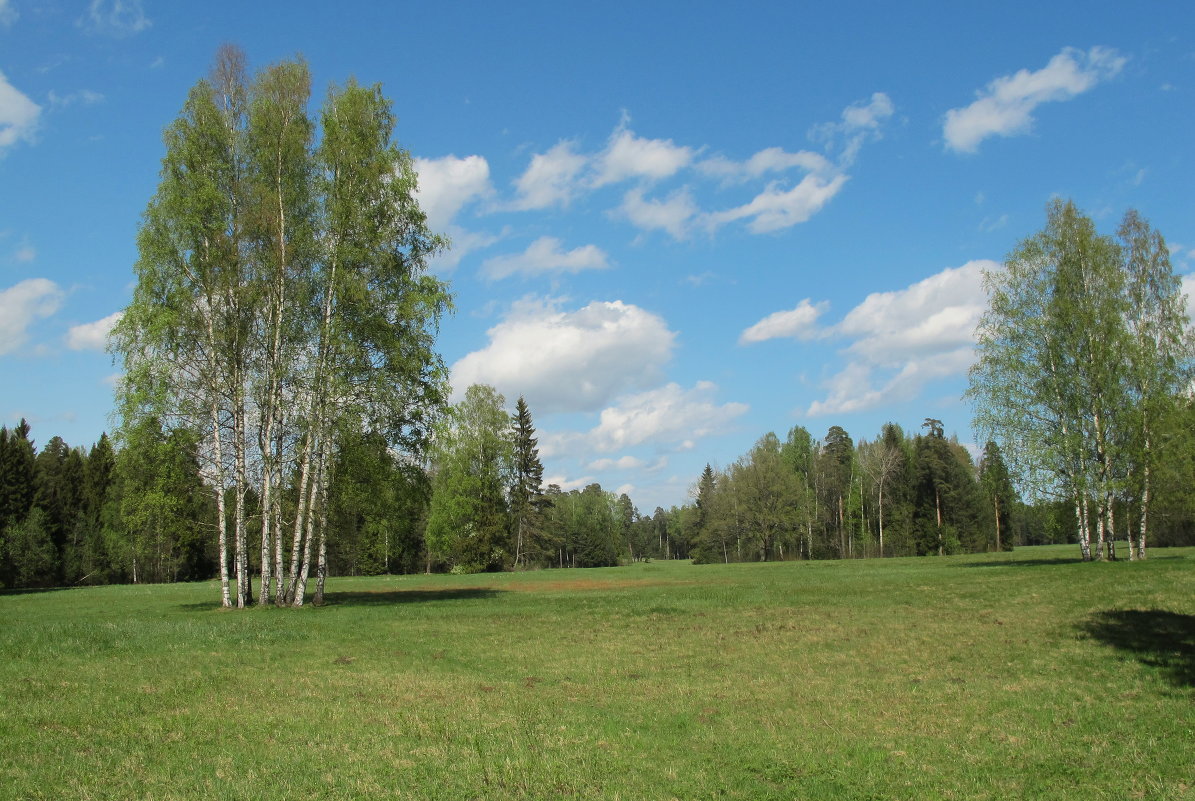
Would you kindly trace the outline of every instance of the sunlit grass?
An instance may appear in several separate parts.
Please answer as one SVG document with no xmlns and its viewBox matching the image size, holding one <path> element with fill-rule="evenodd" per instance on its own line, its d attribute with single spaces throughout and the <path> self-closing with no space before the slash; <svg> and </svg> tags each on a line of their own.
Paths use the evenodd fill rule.
<svg viewBox="0 0 1195 801">
<path fill-rule="evenodd" d="M 1195 792 L 1195 549 L 1160 551 L 1142 564 L 1080 564 L 1070 548 L 1034 548 L 1009 554 L 935 559 L 713 566 L 657 562 L 621 568 L 471 576 L 414 576 L 331 580 L 328 606 L 319 609 L 223 611 L 214 584 L 84 589 L 0 596 L 0 798 L 560 798 L 1075 798 L 1185 798 Z"/>
</svg>

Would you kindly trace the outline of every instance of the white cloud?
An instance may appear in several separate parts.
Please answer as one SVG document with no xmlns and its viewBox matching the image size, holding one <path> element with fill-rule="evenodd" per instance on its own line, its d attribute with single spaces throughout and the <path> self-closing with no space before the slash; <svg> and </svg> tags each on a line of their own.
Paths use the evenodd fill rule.
<svg viewBox="0 0 1195 801">
<path fill-rule="evenodd" d="M 579 191 L 578 177 L 589 163 L 589 157 L 574 152 L 575 143 L 566 140 L 560 142 L 545 153 L 534 155 L 528 168 L 515 182 L 518 197 L 511 205 L 512 210 L 531 210 L 547 208 L 554 206 L 567 206 Z"/>
<path fill-rule="evenodd" d="M 700 211 L 687 188 L 682 188 L 674 192 L 665 200 L 645 200 L 643 188 L 636 188 L 627 192 L 621 205 L 616 211 L 615 215 L 624 217 L 634 225 L 644 231 L 663 230 L 678 240 L 684 239 L 687 235 L 691 222 L 700 215 Z"/>
<path fill-rule="evenodd" d="M 18 12 L 9 0 L 0 0 L 0 27 L 9 28 L 15 23 L 19 17 Z"/>
<path fill-rule="evenodd" d="M 983 269 L 998 269 L 996 262 L 977 260 L 956 268 L 948 268 L 903 290 L 873 293 L 851 311 L 836 328 L 837 334 L 857 339 L 850 349 L 880 364 L 900 363 L 908 357 L 942 352 L 974 342 L 974 330 L 987 304 L 982 284 Z"/>
<path fill-rule="evenodd" d="M 23 345 L 27 339 L 28 328 L 35 320 L 52 316 L 61 305 L 63 293 L 54 282 L 43 278 L 26 279 L 0 293 L 0 355 L 13 352 Z"/>
<path fill-rule="evenodd" d="M 12 259 L 19 263 L 29 263 L 35 260 L 37 255 L 36 249 L 33 246 L 26 243 L 21 245 L 13 254 Z"/>
<path fill-rule="evenodd" d="M 10 147 L 19 140 L 31 141 L 36 129 L 41 108 L 9 83 L 2 72 L 0 72 L 0 156 L 5 148 Z"/>
<path fill-rule="evenodd" d="M 968 106 L 949 110 L 945 115 L 943 134 L 947 147 L 957 152 L 974 153 L 984 139 L 996 135 L 1007 137 L 1028 132 L 1033 124 L 1033 112 L 1041 103 L 1065 101 L 1091 89 L 1097 84 L 1118 74 L 1127 61 L 1114 50 L 1096 46 L 1086 52 L 1068 47 L 1053 57 L 1045 67 L 1033 72 L 1023 69 L 1014 74 L 996 78 L 977 94 L 978 98 Z"/>
<path fill-rule="evenodd" d="M 432 230 L 438 232 L 445 231 L 453 222 L 456 215 L 468 204 L 493 192 L 489 179 L 490 175 L 489 166 L 485 158 L 475 155 L 459 158 L 453 154 L 438 158 L 414 158 L 414 167 L 419 176 L 416 196 Z"/>
<path fill-rule="evenodd" d="M 777 338 L 795 338 L 801 340 L 808 340 L 820 335 L 820 331 L 817 326 L 817 319 L 830 305 L 825 301 L 815 304 L 807 298 L 800 301 L 794 309 L 774 312 L 743 331 L 739 340 L 740 344 L 755 343 Z"/>
<path fill-rule="evenodd" d="M 852 165 L 859 150 L 868 139 L 880 138 L 882 125 L 894 114 L 895 107 L 891 100 L 885 93 L 876 92 L 866 101 L 859 101 L 846 107 L 842 112 L 840 121 L 816 126 L 810 131 L 810 137 L 817 141 L 824 141 L 828 148 L 840 150 L 839 163 L 843 168 Z"/>
<path fill-rule="evenodd" d="M 505 228 L 501 235 L 497 235 L 467 230 L 458 225 L 452 224 L 437 232 L 447 235 L 451 243 L 450 248 L 446 251 L 439 253 L 432 258 L 430 264 L 430 268 L 441 274 L 451 273 L 465 256 L 471 252 L 485 248 L 499 241 L 508 232 Z"/>
<path fill-rule="evenodd" d="M 713 401 L 718 387 L 711 382 L 701 380 L 689 391 L 674 383 L 645 392 L 621 398 L 618 404 L 601 411 L 599 425 L 586 435 L 595 450 L 607 453 L 650 442 L 659 444 L 684 443 L 715 433 L 748 410 L 748 405 L 734 402 L 718 405 Z"/>
<path fill-rule="evenodd" d="M 73 105 L 80 104 L 87 106 L 102 103 L 107 98 L 101 93 L 86 89 L 62 95 L 52 90 L 48 94 L 48 99 L 52 108 L 57 109 L 67 108 Z"/>
<path fill-rule="evenodd" d="M 596 479 L 592 476 L 583 476 L 571 479 L 567 478 L 563 475 L 553 475 L 543 478 L 543 487 L 555 485 L 565 492 L 582 489 L 591 484 L 595 483 Z"/>
<path fill-rule="evenodd" d="M 832 171 L 832 165 L 823 155 L 811 151 L 787 152 L 779 147 L 771 147 L 758 152 L 743 162 L 734 161 L 721 156 L 714 156 L 697 163 L 694 167 L 709 176 L 719 178 L 728 183 L 745 181 L 752 178 L 757 178 L 769 172 L 783 172 L 790 169 L 799 168 L 811 172 L 823 173 Z"/>
<path fill-rule="evenodd" d="M 563 251 L 561 240 L 545 235 L 531 243 L 523 253 L 500 256 L 489 259 L 482 265 L 482 273 L 487 279 L 496 280 L 519 274 L 531 276 L 547 273 L 577 273 L 585 270 L 604 269 L 609 267 L 608 255 L 595 245 L 584 245 L 569 251 Z"/>
<path fill-rule="evenodd" d="M 589 470 L 600 471 L 604 471 L 614 469 L 619 469 L 624 470 L 642 468 L 647 464 L 644 461 L 636 457 L 627 455 L 617 459 L 609 458 L 602 458 L 591 462 L 588 466 Z"/>
<path fill-rule="evenodd" d="M 1001 229 L 1009 222 L 1009 214 L 1003 214 L 997 217 L 990 216 L 983 219 L 978 227 L 981 232 L 988 233 Z"/>
<path fill-rule="evenodd" d="M 639 178 L 658 180 L 672 176 L 691 162 L 696 152 L 691 147 L 675 145 L 672 140 L 648 139 L 636 136 L 628 127 L 629 120 L 625 115 L 622 121 L 612 134 L 605 149 L 596 159 L 596 174 L 593 179 L 593 186 L 598 187 L 625 180 Z"/>
<path fill-rule="evenodd" d="M 1188 326 L 1192 325 L 1190 321 L 1195 320 L 1195 274 L 1189 274 L 1182 277 L 1181 289 L 1186 297 L 1186 309 L 1189 320 Z"/>
<path fill-rule="evenodd" d="M 511 398 L 523 394 L 536 413 L 597 410 L 621 392 L 651 386 L 660 379 L 662 367 L 670 359 L 676 338 L 663 319 L 639 307 L 619 301 L 595 301 L 576 311 L 560 311 L 558 301 L 526 300 L 515 304 L 507 318 L 488 331 L 489 345 L 458 360 L 452 368 L 452 382 L 458 394 L 473 383 L 489 383 Z"/>
<path fill-rule="evenodd" d="M 144 13 L 141 0 L 92 0 L 86 16 L 79 21 L 80 26 L 92 32 L 120 38 L 142 32 L 152 26 L 152 22 Z"/>
<path fill-rule="evenodd" d="M 824 383 L 828 397 L 813 403 L 808 410 L 809 416 L 859 411 L 914 398 L 929 381 L 965 372 L 974 360 L 974 331 L 987 304 L 982 282 L 983 270 L 998 269 L 996 262 L 981 260 L 950 268 L 899 291 L 872 293 L 831 330 L 834 334 L 853 341 L 844 351 L 851 358 L 845 368 Z M 889 376 L 877 387 L 877 375 Z"/>
<path fill-rule="evenodd" d="M 106 347 L 108 335 L 112 329 L 123 317 L 123 311 L 118 311 L 94 322 L 70 327 L 67 336 L 67 346 L 72 350 L 102 350 Z"/>
<path fill-rule="evenodd" d="M 810 172 L 796 185 L 786 190 L 780 182 L 774 182 L 747 204 L 731 209 L 707 215 L 706 222 L 711 229 L 736 220 L 749 219 L 748 228 L 752 233 L 766 233 L 783 229 L 806 221 L 817 212 L 839 192 L 847 180 L 847 175 L 840 174 L 828 179 Z"/>
</svg>

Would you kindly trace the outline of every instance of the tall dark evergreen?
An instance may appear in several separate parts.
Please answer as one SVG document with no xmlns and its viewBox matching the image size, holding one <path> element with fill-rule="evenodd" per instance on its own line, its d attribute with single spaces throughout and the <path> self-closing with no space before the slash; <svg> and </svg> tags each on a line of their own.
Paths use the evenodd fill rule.
<svg viewBox="0 0 1195 801">
<path fill-rule="evenodd" d="M 539 458 L 538 441 L 530 412 L 524 398 L 519 396 L 512 420 L 514 454 L 511 499 L 515 545 L 515 566 L 527 566 L 532 554 L 541 557 L 547 555 L 542 543 L 543 511 L 548 503 L 543 490 L 543 466 Z"/>
<path fill-rule="evenodd" d="M 30 426 L 23 418 L 18 425 L 8 433 L 3 451 L 3 461 L 0 465 L 0 519 L 7 525 L 18 523 L 24 520 L 32 507 L 35 496 L 35 453 L 33 443 L 29 438 Z"/>
</svg>

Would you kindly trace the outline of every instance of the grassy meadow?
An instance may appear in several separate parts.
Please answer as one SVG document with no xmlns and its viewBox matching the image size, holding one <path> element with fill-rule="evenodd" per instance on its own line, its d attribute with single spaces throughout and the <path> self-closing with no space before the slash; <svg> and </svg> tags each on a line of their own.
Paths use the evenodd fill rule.
<svg viewBox="0 0 1195 801">
<path fill-rule="evenodd" d="M 625 799 L 1168 799 L 1195 798 L 1195 549 L 1154 550 L 1145 563 L 1081 564 L 1075 548 L 1046 547 L 963 557 L 715 566 L 657 562 L 617 568 L 488 575 L 330 579 L 328 604 L 319 609 L 224 611 L 216 583 L 88 588 L 0 595 L 0 799 L 586 798 Z"/>
</svg>

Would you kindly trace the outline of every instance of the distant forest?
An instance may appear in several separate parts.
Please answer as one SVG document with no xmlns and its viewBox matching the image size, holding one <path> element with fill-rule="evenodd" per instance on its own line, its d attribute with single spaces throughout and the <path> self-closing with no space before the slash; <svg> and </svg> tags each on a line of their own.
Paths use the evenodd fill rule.
<svg viewBox="0 0 1195 801">
<path fill-rule="evenodd" d="M 820 440 L 798 425 L 783 440 L 769 432 L 738 460 L 719 471 L 709 467 L 696 480 L 693 502 L 648 512 L 596 484 L 568 491 L 549 484 L 520 521 L 518 494 L 512 484 L 520 421 L 517 413 L 499 436 L 509 444 L 488 513 L 455 533 L 428 534 L 429 517 L 452 499 L 443 471 L 398 458 L 379 438 L 361 437 L 347 441 L 338 454 L 328 493 L 327 564 L 331 575 L 607 566 L 636 560 L 674 558 L 705 562 L 888 557 L 990 551 L 1018 546 L 1075 541 L 1074 510 L 1065 499 L 1026 503 L 1015 493 L 998 449 L 990 444 L 977 461 L 933 419 L 913 436 L 890 423 L 872 440 L 856 439 L 835 425 Z M 7 588 L 209 580 L 219 575 L 213 492 L 203 482 L 193 438 L 144 427 L 117 446 L 105 435 L 89 448 L 73 447 L 54 435 L 39 449 L 25 421 L 12 429 L 0 429 L 0 582 Z M 1155 488 L 1151 545 L 1195 545 L 1194 453 L 1171 453 Z M 292 485 L 282 498 L 284 524 L 293 518 L 298 489 Z M 258 500 L 249 489 L 250 525 L 261 525 Z M 1135 511 L 1127 501 L 1120 510 L 1126 536 Z M 1187 429 L 1195 427 L 1195 409 L 1182 411 Z M 535 432 L 524 419 L 524 440 Z M 502 398 L 487 387 L 491 402 Z"/>
</svg>

